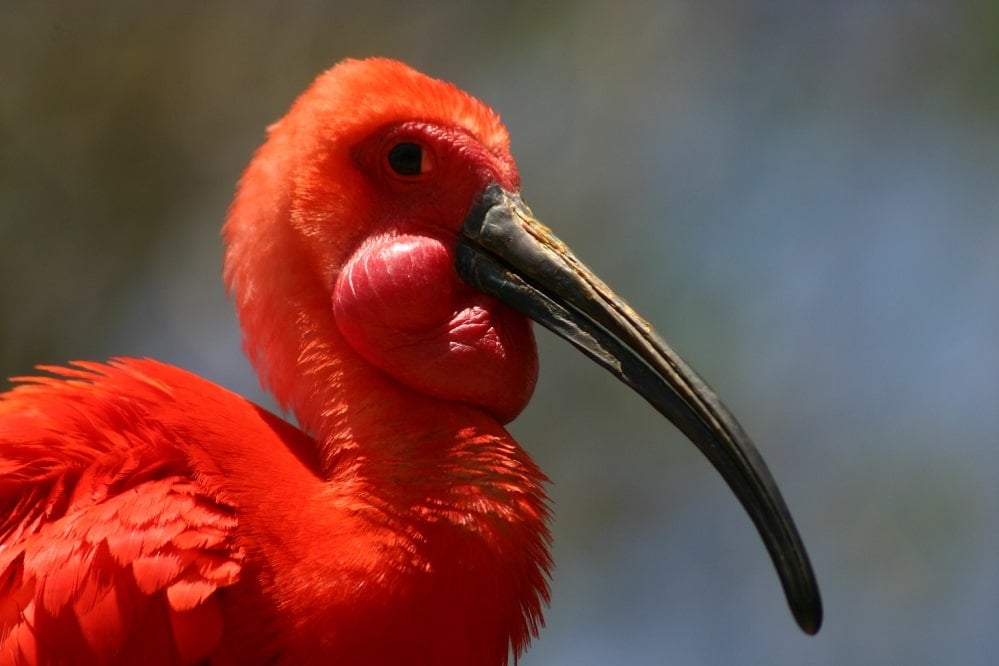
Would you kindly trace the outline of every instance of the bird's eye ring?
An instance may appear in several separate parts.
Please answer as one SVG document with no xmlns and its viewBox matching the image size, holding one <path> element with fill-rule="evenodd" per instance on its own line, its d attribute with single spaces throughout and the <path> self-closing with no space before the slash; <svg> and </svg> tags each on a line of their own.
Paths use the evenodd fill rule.
<svg viewBox="0 0 999 666">
<path fill-rule="evenodd" d="M 394 175 L 408 179 L 427 175 L 432 171 L 433 161 L 429 150 L 421 144 L 410 140 L 404 140 L 396 143 L 389 149 L 386 155 L 386 159 L 388 166 Z"/>
</svg>

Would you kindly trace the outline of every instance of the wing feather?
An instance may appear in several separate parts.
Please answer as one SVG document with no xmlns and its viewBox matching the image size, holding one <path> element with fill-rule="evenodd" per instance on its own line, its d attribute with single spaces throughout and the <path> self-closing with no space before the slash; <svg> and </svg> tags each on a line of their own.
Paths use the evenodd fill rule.
<svg viewBox="0 0 999 666">
<path fill-rule="evenodd" d="M 206 659 L 221 639 L 223 626 L 218 591 L 237 582 L 242 555 L 235 541 L 235 510 L 191 470 L 184 441 L 149 415 L 144 403 L 170 400 L 170 386 L 122 365 L 87 364 L 52 370 L 59 377 L 32 378 L 0 397 L 0 665 L 135 663 L 152 664 L 191 663 Z"/>
</svg>

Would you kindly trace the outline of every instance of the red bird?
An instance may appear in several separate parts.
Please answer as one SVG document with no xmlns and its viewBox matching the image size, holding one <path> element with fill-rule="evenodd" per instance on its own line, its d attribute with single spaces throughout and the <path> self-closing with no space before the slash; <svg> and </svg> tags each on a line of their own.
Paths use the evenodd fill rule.
<svg viewBox="0 0 999 666">
<path fill-rule="evenodd" d="M 427 77 L 396 61 L 345 61 L 320 76 L 276 125 L 247 168 L 225 225 L 225 280 L 243 327 L 245 349 L 267 388 L 298 419 L 299 428 L 203 378 L 157 361 L 129 359 L 45 369 L 53 376 L 24 378 L 0 399 L 0 664 L 413 664 L 500 665 L 521 654 L 541 625 L 550 563 L 543 474 L 502 426 L 524 409 L 536 382 L 537 358 L 529 318 L 547 326 L 638 391 L 704 451 L 747 509 L 772 556 L 794 614 L 805 632 L 818 631 L 822 607 L 807 555 L 774 482 L 751 442 L 715 395 L 649 326 L 536 221 L 518 195 L 519 179 L 505 128 L 491 109 L 450 84 Z"/>
</svg>

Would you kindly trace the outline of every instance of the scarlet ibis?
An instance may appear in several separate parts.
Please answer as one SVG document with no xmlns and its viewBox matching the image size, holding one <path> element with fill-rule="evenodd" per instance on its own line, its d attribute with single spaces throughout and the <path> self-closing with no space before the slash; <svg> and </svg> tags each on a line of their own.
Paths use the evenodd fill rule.
<svg viewBox="0 0 999 666">
<path fill-rule="evenodd" d="M 570 253 L 524 204 L 506 130 L 493 110 L 450 84 L 427 77 L 396 61 L 345 61 L 320 76 L 276 125 L 244 173 L 224 227 L 224 278 L 241 320 L 246 353 L 280 405 L 297 417 L 299 428 L 190 372 L 151 360 L 125 359 L 44 369 L 49 375 L 21 379 L 0 403 L 0 664 L 504 664 L 521 653 L 541 626 L 549 566 L 545 477 L 503 427 L 524 408 L 536 383 L 537 359 L 529 317 L 555 332 L 637 391 L 689 438 L 720 472 L 758 527 L 800 627 L 813 634 L 821 623 L 820 597 L 804 547 L 772 477 L 745 432 L 711 390 L 638 315 Z"/>
</svg>

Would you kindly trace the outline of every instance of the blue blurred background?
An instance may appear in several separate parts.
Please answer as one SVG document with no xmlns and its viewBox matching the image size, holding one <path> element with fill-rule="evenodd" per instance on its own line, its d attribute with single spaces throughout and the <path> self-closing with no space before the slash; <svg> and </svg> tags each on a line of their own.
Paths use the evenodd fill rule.
<svg viewBox="0 0 999 666">
<path fill-rule="evenodd" d="M 999 649 L 999 267 L 999 4 L 992 2 L 690 2 L 655 3 L 286 3 L 275 8 L 244 2 L 155 4 L 3 3 L 0 32 L 0 376 L 28 373 L 34 364 L 117 355 L 153 356 L 184 366 L 268 404 L 242 355 L 232 309 L 221 291 L 219 227 L 240 171 L 273 122 L 317 73 L 345 56 L 388 55 L 463 86 L 500 111 L 510 128 L 528 202 L 582 258 L 637 307 L 712 384 L 753 434 L 780 483 L 810 549 L 826 600 L 826 626 L 815 639 L 798 632 L 752 525 L 706 462 L 645 403 L 559 341 L 541 332 L 542 376 L 532 406 L 511 428 L 553 479 L 555 572 L 548 626 L 521 664 L 992 664 Z"/>
</svg>

